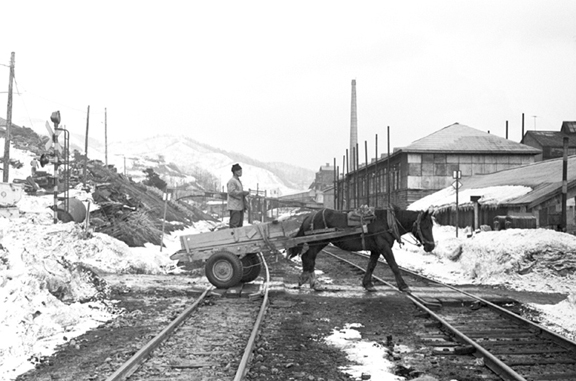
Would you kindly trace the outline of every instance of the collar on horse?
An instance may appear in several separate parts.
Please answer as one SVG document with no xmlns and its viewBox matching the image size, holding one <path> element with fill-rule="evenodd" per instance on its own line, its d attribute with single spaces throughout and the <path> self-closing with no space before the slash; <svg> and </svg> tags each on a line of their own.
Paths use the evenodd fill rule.
<svg viewBox="0 0 576 381">
<path fill-rule="evenodd" d="M 322 212 L 322 218 L 323 224 L 324 229 L 328 229 L 328 227 L 325 216 L 326 209 L 322 209 L 321 214 Z M 315 218 L 318 213 L 318 211 L 315 211 L 312 216 L 310 226 L 310 230 L 312 231 L 316 230 L 314 228 L 314 222 Z"/>
<path fill-rule="evenodd" d="M 393 207 L 389 207 L 386 214 L 387 222 L 389 228 L 388 231 L 394 238 L 398 243 L 401 247 L 403 244 L 399 231 L 398 226 L 398 221 L 395 215 Z"/>
</svg>

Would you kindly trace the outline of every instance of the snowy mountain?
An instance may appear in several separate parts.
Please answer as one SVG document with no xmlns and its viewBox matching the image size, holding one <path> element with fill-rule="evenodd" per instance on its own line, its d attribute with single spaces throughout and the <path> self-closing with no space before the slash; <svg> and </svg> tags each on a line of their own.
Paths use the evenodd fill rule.
<svg viewBox="0 0 576 381">
<path fill-rule="evenodd" d="M 245 189 L 266 191 L 268 196 L 276 197 L 306 191 L 314 178 L 314 171 L 282 163 L 264 163 L 242 154 L 226 151 L 203 144 L 185 136 L 161 135 L 153 137 L 130 141 L 108 143 L 108 164 L 113 164 L 119 172 L 124 172 L 136 181 L 144 178 L 143 169 L 153 168 L 167 184 L 174 186 L 194 182 L 202 183 L 207 190 L 222 190 L 231 176 L 231 165 L 239 162 L 243 168 L 243 175 L 242 179 Z M 88 158 L 105 161 L 104 143 L 94 139 L 89 139 Z M 84 135 L 70 133 L 70 146 L 84 153 Z"/>
</svg>

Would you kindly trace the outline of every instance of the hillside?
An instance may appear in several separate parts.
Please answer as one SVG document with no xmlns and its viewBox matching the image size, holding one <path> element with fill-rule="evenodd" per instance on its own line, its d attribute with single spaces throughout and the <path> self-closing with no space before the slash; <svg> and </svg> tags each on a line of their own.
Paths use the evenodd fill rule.
<svg viewBox="0 0 576 381">
<path fill-rule="evenodd" d="M 150 138 L 136 139 L 131 141 L 115 142 L 108 142 L 108 163 L 116 166 L 119 172 L 125 172 L 136 181 L 143 178 L 142 170 L 146 168 L 152 168 L 166 181 L 171 185 L 179 185 L 191 182 L 197 182 L 208 190 L 221 190 L 231 176 L 230 167 L 237 162 L 244 168 L 243 181 L 245 188 L 255 190 L 266 190 L 269 195 L 284 195 L 300 192 L 308 189 L 314 178 L 314 171 L 283 163 L 266 163 L 242 154 L 212 147 L 185 136 L 160 135 Z M 105 161 L 104 145 L 96 139 L 90 139 L 88 153 L 89 158 Z M 78 134 L 71 134 L 71 146 L 76 146 L 82 151 L 84 137 Z"/>
</svg>

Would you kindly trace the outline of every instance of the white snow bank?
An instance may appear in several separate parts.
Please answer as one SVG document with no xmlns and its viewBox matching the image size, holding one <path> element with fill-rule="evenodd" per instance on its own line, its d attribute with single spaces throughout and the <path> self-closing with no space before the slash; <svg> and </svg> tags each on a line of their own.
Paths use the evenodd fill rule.
<svg viewBox="0 0 576 381">
<path fill-rule="evenodd" d="M 179 235 L 196 233 L 207 230 L 212 224 L 202 222 L 195 226 L 164 237 L 165 247 L 161 253 L 159 246 L 149 245 L 142 248 L 130 248 L 124 243 L 105 234 L 85 232 L 81 225 L 70 223 L 53 223 L 53 212 L 47 207 L 53 204 L 53 196 L 25 196 L 17 204 L 19 217 L 10 219 L 0 217 L 0 303 L 2 307 L 0 314 L 0 379 L 10 380 L 33 367 L 36 360 L 52 354 L 56 346 L 78 336 L 112 318 L 115 312 L 106 299 L 108 288 L 95 273 L 135 273 L 162 274 L 175 270 L 175 262 L 168 257 L 180 248 Z M 71 190 L 71 195 L 86 202 L 90 199 L 88 194 Z"/>
<path fill-rule="evenodd" d="M 530 304 L 543 314 L 542 318 L 552 325 L 559 325 L 554 330 L 565 333 L 572 337 L 576 336 L 576 270 L 576 236 L 545 229 L 513 229 L 477 233 L 468 238 L 466 229 L 459 229 L 457 239 L 454 227 L 434 225 L 434 237 L 437 244 L 433 253 L 426 253 L 420 248 L 410 244 L 405 244 L 402 249 L 394 248 L 395 256 L 399 265 L 416 271 L 439 281 L 455 284 L 499 285 L 512 290 L 567 294 L 567 299 L 555 305 L 544 305 Z M 414 240 L 405 236 L 406 242 Z"/>
</svg>

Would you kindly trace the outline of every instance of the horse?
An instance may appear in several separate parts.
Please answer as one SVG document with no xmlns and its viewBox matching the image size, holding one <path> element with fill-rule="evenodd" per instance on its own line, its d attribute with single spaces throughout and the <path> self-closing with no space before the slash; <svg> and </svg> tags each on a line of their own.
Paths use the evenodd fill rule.
<svg viewBox="0 0 576 381">
<path fill-rule="evenodd" d="M 372 281 L 372 275 L 380 255 L 382 254 L 393 272 L 399 291 L 410 291 L 401 275 L 392 250 L 395 240 L 400 240 L 400 235 L 411 233 L 424 248 L 425 252 L 431 252 L 435 246 L 432 229 L 434 224 L 431 211 L 409 211 L 394 207 L 392 216 L 387 214 L 392 212 L 386 209 L 374 209 L 372 221 L 368 223 L 366 232 L 330 239 L 323 239 L 298 245 L 287 250 L 289 259 L 301 254 L 302 264 L 302 272 L 299 279 L 299 287 L 309 281 L 310 288 L 315 288 L 316 282 L 314 270 L 316 257 L 321 250 L 330 243 L 344 250 L 351 251 L 360 251 L 369 250 L 371 254 L 362 283 L 363 287 L 368 291 L 376 291 Z M 349 227 L 348 213 L 329 209 L 323 209 L 314 213 L 309 214 L 303 221 L 295 237 L 305 236 L 306 232 L 311 230 Z M 308 249 L 301 253 L 306 244 Z M 395 224 L 387 221 L 395 221 Z"/>
</svg>

